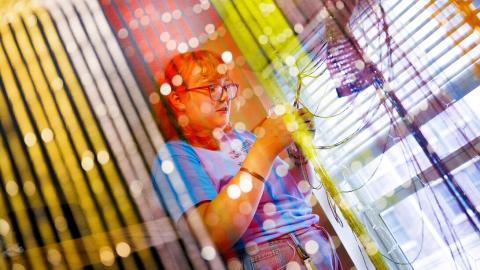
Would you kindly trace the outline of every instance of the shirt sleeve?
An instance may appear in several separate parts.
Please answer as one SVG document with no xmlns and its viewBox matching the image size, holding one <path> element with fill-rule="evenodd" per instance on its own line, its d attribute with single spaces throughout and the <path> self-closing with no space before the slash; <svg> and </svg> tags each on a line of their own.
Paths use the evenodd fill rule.
<svg viewBox="0 0 480 270">
<path fill-rule="evenodd" d="M 159 152 L 156 157 L 152 167 L 152 181 L 156 192 L 167 211 L 176 223 L 187 210 L 203 202 L 212 200 L 216 197 L 217 192 L 211 180 L 205 171 L 198 156 L 190 145 L 184 142 L 178 141 L 167 143 Z"/>
</svg>

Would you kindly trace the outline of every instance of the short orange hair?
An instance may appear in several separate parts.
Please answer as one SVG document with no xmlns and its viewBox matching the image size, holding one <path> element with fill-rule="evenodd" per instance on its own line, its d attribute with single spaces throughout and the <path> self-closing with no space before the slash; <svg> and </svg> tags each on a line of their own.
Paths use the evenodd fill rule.
<svg viewBox="0 0 480 270">
<path fill-rule="evenodd" d="M 197 50 L 175 55 L 168 63 L 165 69 L 165 80 L 172 86 L 172 91 L 185 85 L 177 86 L 173 85 L 172 81 L 174 76 L 178 74 L 182 77 L 183 81 L 189 78 L 186 77 L 193 74 L 195 68 L 198 67 L 200 68 L 201 75 L 210 80 L 218 78 L 219 74 L 217 68 L 220 64 L 224 64 L 222 58 L 217 54 L 213 52 L 206 50 Z"/>
<path fill-rule="evenodd" d="M 185 88 L 185 81 L 195 72 L 195 68 L 200 68 L 200 75 L 210 81 L 215 81 L 221 74 L 216 70 L 220 64 L 225 64 L 221 57 L 216 53 L 206 50 L 201 49 L 179 54 L 173 56 L 167 65 L 164 71 L 165 77 L 162 81 L 168 83 L 171 87 L 172 91 L 175 91 L 181 88 Z M 166 135 L 167 140 L 178 139 L 184 139 L 182 129 L 175 120 L 177 116 L 175 111 L 172 106 L 169 96 L 167 96 L 165 101 L 167 116 L 170 120 L 169 122 L 173 124 L 174 130 L 167 130 Z M 183 81 L 181 85 L 175 86 L 172 81 L 175 75 L 180 75 Z"/>
</svg>

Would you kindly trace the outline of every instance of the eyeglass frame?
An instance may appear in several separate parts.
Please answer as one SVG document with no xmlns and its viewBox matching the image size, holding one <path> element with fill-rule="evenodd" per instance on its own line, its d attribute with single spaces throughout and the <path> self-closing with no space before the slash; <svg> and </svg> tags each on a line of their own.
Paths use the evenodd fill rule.
<svg viewBox="0 0 480 270">
<path fill-rule="evenodd" d="M 228 83 L 224 85 L 219 84 L 211 83 L 208 85 L 201 86 L 189 88 L 185 88 L 185 90 L 196 90 L 204 88 L 208 88 L 209 90 L 209 94 L 211 99 L 215 101 L 221 101 L 223 94 L 225 91 L 227 94 L 227 98 L 231 100 L 233 100 L 237 95 L 239 87 L 239 84 L 232 82 L 233 83 Z M 222 88 L 222 92 L 217 100 L 212 95 L 213 91 L 214 91 L 216 86 L 221 86 Z M 235 95 L 232 97 L 229 96 L 229 92 L 227 91 L 227 87 L 233 85 L 236 87 Z"/>
</svg>

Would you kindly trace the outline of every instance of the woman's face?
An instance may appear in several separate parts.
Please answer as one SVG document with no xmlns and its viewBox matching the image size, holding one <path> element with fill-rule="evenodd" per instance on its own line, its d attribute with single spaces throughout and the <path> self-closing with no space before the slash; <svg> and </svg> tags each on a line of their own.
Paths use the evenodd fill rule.
<svg viewBox="0 0 480 270">
<path fill-rule="evenodd" d="M 184 113 L 188 120 L 187 126 L 198 132 L 211 132 L 216 128 L 224 128 L 229 123 L 230 109 L 230 105 L 231 103 L 225 91 L 224 92 L 220 101 L 213 100 L 210 96 L 210 91 L 207 85 L 214 84 L 224 85 L 226 83 L 230 82 L 227 76 L 217 75 L 219 76 L 210 76 L 210 78 L 201 74 L 194 74 L 187 77 L 184 83 L 187 89 L 191 88 L 207 86 L 204 88 L 193 90 L 187 90 L 180 94 L 180 97 L 186 106 Z"/>
</svg>

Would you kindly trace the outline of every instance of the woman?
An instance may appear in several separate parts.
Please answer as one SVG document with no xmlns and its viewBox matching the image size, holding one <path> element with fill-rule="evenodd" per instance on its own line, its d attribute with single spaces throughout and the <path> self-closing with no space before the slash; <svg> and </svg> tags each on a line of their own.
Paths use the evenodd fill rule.
<svg viewBox="0 0 480 270">
<path fill-rule="evenodd" d="M 256 138 L 251 132 L 230 129 L 229 118 L 231 100 L 236 97 L 238 85 L 229 78 L 228 73 L 222 74 L 217 71 L 217 67 L 223 63 L 219 56 L 209 51 L 199 50 L 175 56 L 166 67 L 165 76 L 172 87 L 172 91 L 167 97 L 167 103 L 177 119 L 185 139 L 169 141 L 166 146 L 190 196 L 191 203 L 184 203 L 175 212 L 168 209 L 175 222 L 181 221 L 190 213 L 195 212 L 201 219 L 210 235 L 211 239 L 230 265 L 235 261 L 235 257 L 240 258 L 245 269 L 276 269 L 290 267 L 301 269 L 315 265 L 317 269 L 339 269 L 340 265 L 325 231 L 317 226 L 319 218 L 313 213 L 310 205 L 305 199 L 311 191 L 300 183 L 302 179 L 288 170 L 288 164 L 277 156 L 292 143 L 292 138 L 281 117 L 272 116 L 265 119 L 262 123 L 263 135 Z M 161 194 L 175 191 L 167 173 L 162 168 L 162 159 L 157 157 L 153 172 L 154 182 Z"/>
</svg>

